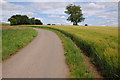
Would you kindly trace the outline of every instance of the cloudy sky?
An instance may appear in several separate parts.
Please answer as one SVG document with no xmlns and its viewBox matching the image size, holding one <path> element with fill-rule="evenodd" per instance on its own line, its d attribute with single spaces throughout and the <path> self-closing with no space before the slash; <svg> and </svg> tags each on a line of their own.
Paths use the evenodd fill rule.
<svg viewBox="0 0 120 80">
<path fill-rule="evenodd" d="M 110 0 L 107 2 L 104 1 L 106 0 L 100 0 L 92 1 L 86 0 L 82 1 L 75 1 L 73 2 L 72 0 L 65 2 L 67 0 L 60 0 L 59 2 L 55 0 L 24 0 L 25 1 L 19 0 L 15 2 L 15 0 L 1 0 L 0 2 L 0 6 L 2 3 L 2 15 L 0 12 L 0 17 L 2 17 L 2 19 L 0 19 L 0 21 L 5 22 L 7 22 L 7 19 L 13 15 L 17 14 L 21 14 L 26 15 L 30 17 L 34 17 L 39 19 L 45 24 L 52 23 L 60 25 L 62 24 L 65 25 L 71 25 L 72 23 L 67 21 L 66 18 L 67 20 L 68 15 L 64 13 L 66 5 L 73 4 L 81 6 L 82 11 L 85 18 L 86 18 L 84 22 L 78 24 L 83 25 L 86 23 L 89 25 L 94 26 L 118 26 L 118 5 L 117 0 L 114 0 L 114 3 L 112 0 Z M 111 3 L 110 1 L 112 1 Z"/>
</svg>

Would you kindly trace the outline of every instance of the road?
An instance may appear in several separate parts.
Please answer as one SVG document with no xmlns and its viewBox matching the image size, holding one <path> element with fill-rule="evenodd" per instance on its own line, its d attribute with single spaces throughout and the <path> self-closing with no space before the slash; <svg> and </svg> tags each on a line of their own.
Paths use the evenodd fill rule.
<svg viewBox="0 0 120 80">
<path fill-rule="evenodd" d="M 54 33 L 50 31 L 41 29 L 36 29 L 38 32 L 38 36 L 30 43 L 29 44 L 14 55 L 8 59 L 4 61 L 3 60 L 2 67 L 2 77 L 5 78 L 67 78 L 69 76 L 69 72 L 67 64 L 65 62 L 64 50 L 62 44 L 62 43 L 59 37 Z"/>
</svg>

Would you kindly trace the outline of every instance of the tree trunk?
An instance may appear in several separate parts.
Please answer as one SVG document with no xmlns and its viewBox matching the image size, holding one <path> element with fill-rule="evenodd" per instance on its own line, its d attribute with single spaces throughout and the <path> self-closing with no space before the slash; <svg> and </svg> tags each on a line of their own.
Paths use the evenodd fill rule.
<svg viewBox="0 0 120 80">
<path fill-rule="evenodd" d="M 77 22 L 73 22 L 73 25 L 78 25 Z"/>
</svg>

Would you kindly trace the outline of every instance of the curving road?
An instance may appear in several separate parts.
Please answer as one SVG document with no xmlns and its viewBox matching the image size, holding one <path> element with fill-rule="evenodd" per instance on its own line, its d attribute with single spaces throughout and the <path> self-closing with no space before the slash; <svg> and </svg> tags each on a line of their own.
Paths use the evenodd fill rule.
<svg viewBox="0 0 120 80">
<path fill-rule="evenodd" d="M 45 30 L 41 29 L 36 29 L 38 32 L 38 36 L 29 44 L 24 48 L 22 49 L 13 56 L 7 60 L 3 61 L 2 66 L 2 77 L 5 78 L 67 78 L 69 76 L 69 72 L 68 67 L 65 62 L 64 51 L 61 40 L 59 38 L 56 34 L 50 31 Z"/>
</svg>

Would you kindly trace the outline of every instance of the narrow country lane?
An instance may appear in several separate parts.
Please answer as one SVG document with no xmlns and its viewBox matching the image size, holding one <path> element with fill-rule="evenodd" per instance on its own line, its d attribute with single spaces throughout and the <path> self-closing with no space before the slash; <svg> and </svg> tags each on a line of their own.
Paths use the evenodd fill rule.
<svg viewBox="0 0 120 80">
<path fill-rule="evenodd" d="M 65 62 L 64 50 L 62 44 L 62 43 L 59 37 L 54 33 L 53 32 L 41 29 L 36 29 L 38 32 L 38 36 L 30 43 L 24 48 L 22 49 L 10 58 L 4 61 L 3 60 L 2 67 L 2 77 L 5 78 L 67 78 L 69 75 L 69 71 L 66 63 Z"/>
</svg>

